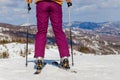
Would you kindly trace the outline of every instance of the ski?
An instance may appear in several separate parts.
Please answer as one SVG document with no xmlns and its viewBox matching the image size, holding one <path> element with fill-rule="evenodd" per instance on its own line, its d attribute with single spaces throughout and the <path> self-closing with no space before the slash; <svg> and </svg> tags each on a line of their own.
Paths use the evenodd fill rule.
<svg viewBox="0 0 120 80">
<path fill-rule="evenodd" d="M 42 69 L 38 70 L 37 70 L 33 73 L 36 74 L 36 75 L 41 73 L 41 72 L 47 63 L 44 63 L 44 65 Z"/>
<path fill-rule="evenodd" d="M 41 70 L 37 70 L 34 74 L 40 74 L 42 70 L 41 68 Z"/>
<path fill-rule="evenodd" d="M 58 62 L 54 61 L 53 63 L 52 61 L 52 65 L 53 65 L 63 70 L 73 73 L 77 73 L 77 71 L 75 70 L 70 69 L 70 67 L 66 69 L 66 68 L 61 67 L 61 66 Z"/>
</svg>

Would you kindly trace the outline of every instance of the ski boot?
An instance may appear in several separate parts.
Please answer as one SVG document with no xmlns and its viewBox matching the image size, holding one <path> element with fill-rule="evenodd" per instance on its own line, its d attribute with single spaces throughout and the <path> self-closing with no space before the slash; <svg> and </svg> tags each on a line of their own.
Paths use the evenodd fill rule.
<svg viewBox="0 0 120 80">
<path fill-rule="evenodd" d="M 36 66 L 37 72 L 36 70 L 35 74 L 39 74 L 44 66 L 44 63 L 42 58 L 39 59 L 39 57 L 36 61 Z"/>
<path fill-rule="evenodd" d="M 61 59 L 60 64 L 62 68 L 66 69 L 70 69 L 69 62 L 68 58 L 66 57 L 65 57 Z"/>
<path fill-rule="evenodd" d="M 44 65 L 42 61 L 43 60 L 37 60 L 36 64 L 37 68 L 37 70 L 41 70 L 42 69 Z"/>
</svg>

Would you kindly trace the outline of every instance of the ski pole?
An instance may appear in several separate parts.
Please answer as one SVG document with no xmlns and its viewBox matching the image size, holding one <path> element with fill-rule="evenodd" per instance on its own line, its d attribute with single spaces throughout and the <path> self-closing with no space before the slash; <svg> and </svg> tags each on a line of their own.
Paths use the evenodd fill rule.
<svg viewBox="0 0 120 80">
<path fill-rule="evenodd" d="M 27 68 L 28 64 L 28 61 L 27 63 L 28 57 L 28 28 L 30 27 L 29 22 L 29 13 L 31 9 L 30 4 L 27 5 L 28 9 L 28 21 L 27 19 L 28 25 L 27 29 L 26 34 L 27 32 L 26 41 L 26 64 L 25 64 Z"/>
<path fill-rule="evenodd" d="M 72 64 L 72 66 L 74 66 L 74 62 L 73 55 L 73 51 L 72 38 L 72 30 L 71 32 L 72 28 L 71 22 L 70 19 L 71 21 L 70 17 L 71 19 L 70 11 L 70 7 L 68 7 L 68 25 L 70 29 L 70 40 L 71 52 Z"/>
</svg>

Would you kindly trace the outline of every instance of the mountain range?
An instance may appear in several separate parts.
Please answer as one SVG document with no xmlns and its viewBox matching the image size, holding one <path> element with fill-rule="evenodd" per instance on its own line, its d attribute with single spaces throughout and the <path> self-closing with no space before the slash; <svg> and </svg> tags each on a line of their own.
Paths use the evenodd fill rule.
<svg viewBox="0 0 120 80">
<path fill-rule="evenodd" d="M 99 23 L 91 22 L 84 22 L 74 21 L 76 22 L 72 22 L 72 27 L 75 28 L 86 30 L 91 30 L 98 33 L 107 34 L 115 35 L 120 36 L 120 22 L 119 21 L 115 22 L 103 22 Z M 67 26 L 68 28 L 67 23 L 64 23 L 63 25 L 66 29 Z"/>
<path fill-rule="evenodd" d="M 115 22 L 104 22 L 100 23 L 90 22 L 86 22 L 74 21 L 71 26 L 72 28 L 72 38 L 73 48 L 80 51 L 87 53 L 98 54 L 120 54 L 120 23 L 119 21 Z M 28 26 L 23 24 L 21 25 L 15 25 L 3 23 L 0 23 L 0 43 L 2 44 L 11 42 L 15 42 L 26 43 L 27 31 L 28 28 L 28 33 L 29 41 L 30 43 L 34 43 L 35 33 L 36 35 L 37 30 L 36 25 L 32 25 Z M 55 42 L 55 38 L 50 24 L 48 28 L 47 39 L 47 43 L 49 44 L 56 45 Z M 70 34 L 69 27 L 66 21 L 64 24 L 63 22 L 63 28 L 66 34 L 68 41 L 69 45 L 71 40 L 69 38 Z"/>
</svg>

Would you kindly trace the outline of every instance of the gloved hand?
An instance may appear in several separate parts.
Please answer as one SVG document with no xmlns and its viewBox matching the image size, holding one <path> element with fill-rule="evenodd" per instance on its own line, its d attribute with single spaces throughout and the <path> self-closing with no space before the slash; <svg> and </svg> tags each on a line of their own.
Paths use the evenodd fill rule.
<svg viewBox="0 0 120 80">
<path fill-rule="evenodd" d="M 29 2 L 28 5 L 28 11 L 32 10 L 31 9 Z"/>
<path fill-rule="evenodd" d="M 28 12 L 31 10 L 30 3 L 32 3 L 32 0 L 24 0 L 26 1 L 28 5 L 27 4 L 28 8 Z"/>
<path fill-rule="evenodd" d="M 72 6 L 72 2 L 67 2 L 68 7 Z"/>
</svg>

